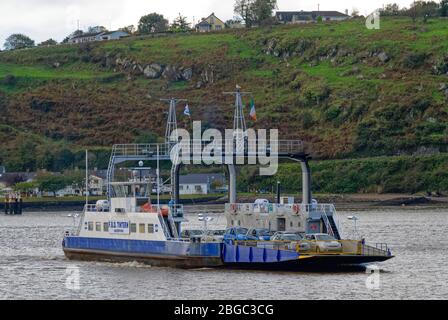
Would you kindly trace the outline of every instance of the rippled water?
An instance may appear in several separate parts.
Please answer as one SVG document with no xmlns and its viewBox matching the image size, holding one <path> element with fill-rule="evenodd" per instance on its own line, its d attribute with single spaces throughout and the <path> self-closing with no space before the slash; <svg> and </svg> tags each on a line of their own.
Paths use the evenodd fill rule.
<svg viewBox="0 0 448 320">
<path fill-rule="evenodd" d="M 109 263 L 75 262 L 66 260 L 61 249 L 63 229 L 72 225 L 72 219 L 67 217 L 67 213 L 28 213 L 23 216 L 0 216 L 0 299 L 355 299 L 440 299 L 448 297 L 448 210 L 394 209 L 359 212 L 358 226 L 360 231 L 371 242 L 388 242 L 396 258 L 381 264 L 380 290 L 367 290 L 365 283 L 367 276 L 364 272 L 334 273 L 285 273 L 214 270 L 181 270 L 166 268 L 155 268 L 135 263 L 115 264 Z M 66 269 L 70 266 L 78 266 L 80 271 L 80 290 L 74 291 L 66 289 Z M 221 207 L 202 207 L 188 208 L 189 212 L 214 212 Z M 188 213 L 187 217 L 191 226 L 197 228 L 200 224 L 194 214 Z M 212 227 L 224 227 L 224 217 L 220 216 L 212 223 Z M 344 217 L 354 212 L 339 212 Z M 346 230 L 352 224 L 346 221 Z"/>
</svg>

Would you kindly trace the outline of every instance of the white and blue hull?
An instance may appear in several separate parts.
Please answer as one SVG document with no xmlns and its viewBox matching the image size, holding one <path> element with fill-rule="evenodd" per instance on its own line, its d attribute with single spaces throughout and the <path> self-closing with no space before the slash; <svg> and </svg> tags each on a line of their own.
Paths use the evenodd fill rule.
<svg viewBox="0 0 448 320">
<path fill-rule="evenodd" d="M 145 263 L 155 266 L 168 267 L 190 268 L 213 267 L 218 267 L 224 265 L 221 258 L 222 248 L 222 243 L 196 243 L 177 241 L 154 241 L 134 240 L 80 237 L 66 237 L 63 244 L 63 248 L 66 255 L 69 259 L 84 260 L 111 261 L 115 262 L 134 261 Z"/>
</svg>

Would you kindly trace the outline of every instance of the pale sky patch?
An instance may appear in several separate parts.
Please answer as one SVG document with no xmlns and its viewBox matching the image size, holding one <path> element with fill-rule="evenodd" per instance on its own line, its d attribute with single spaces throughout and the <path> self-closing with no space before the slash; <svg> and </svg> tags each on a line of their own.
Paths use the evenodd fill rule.
<svg viewBox="0 0 448 320">
<path fill-rule="evenodd" d="M 77 29 L 78 21 L 81 29 L 86 29 L 90 26 L 102 25 L 109 29 L 114 30 L 127 25 L 138 25 L 139 20 L 142 15 L 154 12 L 162 14 L 171 21 L 180 13 L 188 18 L 189 22 L 194 23 L 213 12 L 224 21 L 230 19 L 234 16 L 233 10 L 234 0 L 18 0 L 0 0 L 0 47 L 2 47 L 5 40 L 11 33 L 23 33 L 29 36 L 38 43 L 51 38 L 61 42 L 69 34 Z M 347 8 L 350 14 L 355 7 L 361 14 L 366 15 L 381 7 L 386 3 L 395 2 L 403 6 L 409 7 L 411 0 L 393 0 L 389 1 L 379 0 L 360 1 L 356 0 L 343 0 L 339 1 L 329 0 L 278 0 L 278 6 L 281 11 L 317 10 L 319 2 L 321 10 L 336 10 L 344 13 Z"/>
</svg>

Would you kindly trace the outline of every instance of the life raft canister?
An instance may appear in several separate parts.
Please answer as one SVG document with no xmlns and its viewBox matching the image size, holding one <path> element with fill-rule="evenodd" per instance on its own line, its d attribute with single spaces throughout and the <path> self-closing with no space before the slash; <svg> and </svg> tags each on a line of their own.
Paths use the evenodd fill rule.
<svg viewBox="0 0 448 320">
<path fill-rule="evenodd" d="M 145 204 L 144 204 L 141 208 L 143 212 L 148 213 L 156 213 L 156 210 L 152 207 L 151 203 L 147 203 Z"/>
<path fill-rule="evenodd" d="M 296 215 L 297 214 L 300 212 L 300 208 L 298 204 L 294 204 L 293 207 L 293 211 Z"/>
</svg>

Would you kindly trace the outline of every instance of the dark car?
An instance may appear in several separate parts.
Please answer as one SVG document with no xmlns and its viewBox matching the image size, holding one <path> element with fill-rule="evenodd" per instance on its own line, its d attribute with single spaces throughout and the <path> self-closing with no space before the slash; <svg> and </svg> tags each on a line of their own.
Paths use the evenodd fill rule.
<svg viewBox="0 0 448 320">
<path fill-rule="evenodd" d="M 256 228 L 254 229 L 250 229 L 248 232 L 248 236 L 251 236 L 257 239 L 258 240 L 265 241 L 269 241 L 271 238 L 272 234 L 273 233 L 268 230 L 270 229 L 262 228 Z"/>
<path fill-rule="evenodd" d="M 247 234 L 249 230 L 247 228 L 239 227 L 234 227 L 226 230 L 226 232 L 224 235 L 224 241 L 248 241 L 259 240 L 255 237 Z"/>
<path fill-rule="evenodd" d="M 183 230 L 181 234 L 181 238 L 184 239 L 188 239 L 195 236 L 200 236 L 204 233 L 203 232 L 202 230 Z"/>
</svg>

